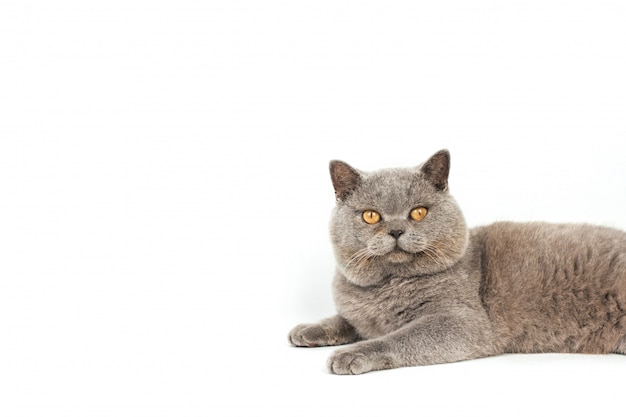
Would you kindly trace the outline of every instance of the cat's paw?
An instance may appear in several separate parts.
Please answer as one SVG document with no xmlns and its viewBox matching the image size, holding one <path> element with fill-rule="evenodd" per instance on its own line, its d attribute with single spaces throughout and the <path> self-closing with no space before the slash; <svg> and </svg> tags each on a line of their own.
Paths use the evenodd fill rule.
<svg viewBox="0 0 626 417">
<path fill-rule="evenodd" d="M 312 347 L 325 346 L 330 345 L 326 331 L 320 325 L 314 324 L 302 324 L 293 328 L 289 334 L 288 338 L 290 343 L 295 346 L 302 347 Z"/>
<path fill-rule="evenodd" d="M 339 375 L 355 375 L 365 373 L 376 369 L 375 364 L 365 353 L 360 352 L 350 349 L 345 349 L 334 352 L 328 359 L 327 366 L 330 372 Z"/>
</svg>

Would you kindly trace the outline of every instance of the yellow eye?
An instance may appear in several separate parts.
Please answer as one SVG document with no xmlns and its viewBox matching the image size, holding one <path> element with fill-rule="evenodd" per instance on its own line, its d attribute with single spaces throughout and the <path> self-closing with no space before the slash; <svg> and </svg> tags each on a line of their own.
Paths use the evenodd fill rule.
<svg viewBox="0 0 626 417">
<path fill-rule="evenodd" d="M 413 209 L 410 213 L 410 217 L 415 221 L 420 221 L 424 219 L 428 212 L 428 210 L 424 207 L 418 207 Z"/>
<path fill-rule="evenodd" d="M 379 222 L 381 218 L 380 214 L 378 212 L 371 210 L 367 210 L 363 212 L 362 216 L 364 221 L 369 224 L 375 224 Z"/>
</svg>

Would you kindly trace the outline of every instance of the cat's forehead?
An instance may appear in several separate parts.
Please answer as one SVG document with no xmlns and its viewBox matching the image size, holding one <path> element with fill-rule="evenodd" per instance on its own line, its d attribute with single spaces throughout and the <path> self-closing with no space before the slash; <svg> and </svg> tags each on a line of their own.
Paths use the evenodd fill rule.
<svg viewBox="0 0 626 417">
<path fill-rule="evenodd" d="M 417 170 L 397 168 L 398 169 L 385 169 L 365 174 L 359 191 L 357 191 L 355 196 L 358 204 L 380 209 L 391 213 L 398 212 L 404 212 L 414 204 L 421 202 L 425 202 L 433 198 L 433 191 L 432 187 L 428 185 Z"/>
<path fill-rule="evenodd" d="M 374 188 L 378 187 L 383 188 L 391 187 L 400 188 L 404 188 L 409 187 L 415 183 L 417 179 L 417 173 L 413 170 L 398 168 L 393 169 L 383 169 L 366 174 L 364 178 L 364 184 Z"/>
</svg>

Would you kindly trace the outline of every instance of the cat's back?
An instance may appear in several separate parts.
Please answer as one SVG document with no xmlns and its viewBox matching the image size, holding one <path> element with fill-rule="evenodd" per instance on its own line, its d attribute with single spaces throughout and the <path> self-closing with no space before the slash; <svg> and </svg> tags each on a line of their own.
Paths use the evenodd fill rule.
<svg viewBox="0 0 626 417">
<path fill-rule="evenodd" d="M 499 271 L 514 268 L 516 273 L 518 266 L 549 268 L 555 266 L 563 267 L 568 266 L 564 272 L 572 272 L 572 278 L 594 275 L 603 276 L 625 277 L 626 267 L 626 232 L 612 228 L 583 224 L 555 224 L 538 222 L 530 223 L 500 222 L 477 228 L 472 231 L 473 240 L 483 246 L 485 259 L 489 266 Z"/>
<path fill-rule="evenodd" d="M 530 352 L 550 351 L 561 352 L 591 352 L 604 353 L 616 350 L 626 333 L 626 233 L 616 229 L 587 225 L 501 222 L 472 230 L 472 244 L 480 255 L 481 299 L 501 343 L 500 349 L 507 351 Z"/>
</svg>

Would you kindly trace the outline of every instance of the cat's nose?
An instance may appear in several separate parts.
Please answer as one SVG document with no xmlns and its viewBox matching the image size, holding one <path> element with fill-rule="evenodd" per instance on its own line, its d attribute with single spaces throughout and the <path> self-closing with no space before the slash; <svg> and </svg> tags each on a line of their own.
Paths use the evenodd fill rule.
<svg viewBox="0 0 626 417">
<path fill-rule="evenodd" d="M 397 239 L 405 232 L 402 230 L 391 230 L 389 233 L 389 235 L 393 236 L 396 240 Z"/>
</svg>

